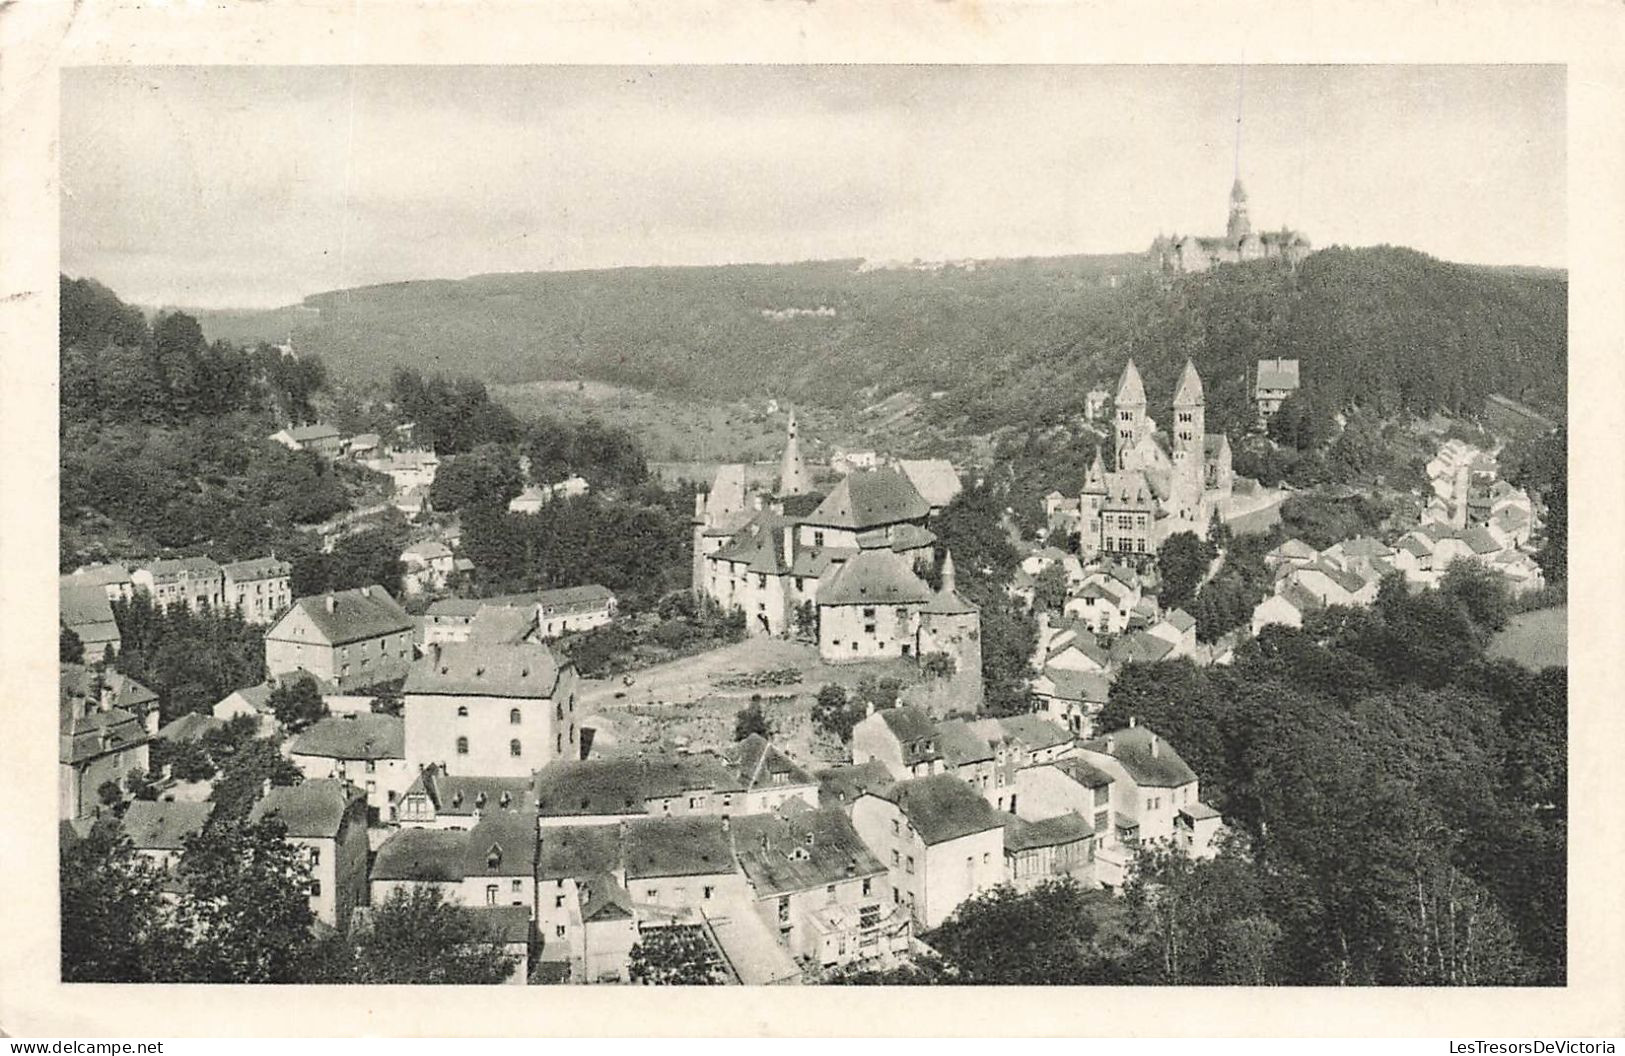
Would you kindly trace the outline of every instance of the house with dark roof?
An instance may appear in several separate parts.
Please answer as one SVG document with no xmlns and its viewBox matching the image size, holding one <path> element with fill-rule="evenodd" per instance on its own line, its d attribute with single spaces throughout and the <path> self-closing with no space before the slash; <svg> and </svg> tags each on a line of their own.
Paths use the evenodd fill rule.
<svg viewBox="0 0 1625 1056">
<path fill-rule="evenodd" d="M 899 459 L 895 467 L 911 484 L 928 505 L 933 515 L 939 513 L 962 492 L 963 488 L 960 478 L 952 463 L 945 459 L 933 459 L 911 460 Z"/>
<path fill-rule="evenodd" d="M 82 566 L 74 570 L 67 578 L 82 586 L 92 586 L 102 589 L 109 601 L 132 599 L 134 592 L 134 584 L 130 573 L 123 565 L 114 563 L 96 563 Z"/>
<path fill-rule="evenodd" d="M 750 738 L 721 755 L 706 753 L 627 757 L 557 762 L 535 774 L 535 797 L 543 828 L 562 825 L 605 825 L 644 817 L 737 816 L 777 809 L 795 800 L 810 808 L 818 806 L 819 786 L 812 776 L 762 738 Z"/>
<path fill-rule="evenodd" d="M 392 833 L 377 850 L 371 872 L 371 895 L 374 905 L 388 898 L 395 890 L 429 886 L 439 888 L 448 898 L 472 907 L 519 907 L 530 920 L 535 920 L 538 853 L 534 812 L 495 810 L 481 815 L 471 828 L 449 829 L 404 826 Z"/>
<path fill-rule="evenodd" d="M 1300 387 L 1300 364 L 1298 360 L 1278 358 L 1257 361 L 1255 374 L 1254 397 L 1258 411 L 1258 423 L 1261 428 L 1265 427 L 1286 399 L 1297 392 Z"/>
<path fill-rule="evenodd" d="M 406 759 L 409 771 L 432 763 L 450 774 L 518 777 L 554 762 L 579 758 L 580 734 L 576 712 L 577 678 L 575 668 L 542 643 L 491 644 L 471 641 L 436 643 L 411 667 L 403 687 Z"/>
<path fill-rule="evenodd" d="M 122 644 L 120 631 L 112 612 L 108 592 L 99 584 L 82 582 L 72 576 L 62 576 L 59 585 L 59 625 L 75 634 L 83 647 L 78 662 L 100 663 L 109 653 L 116 657 Z"/>
<path fill-rule="evenodd" d="M 485 813 L 498 810 L 535 813 L 534 775 L 502 777 L 455 775 L 446 773 L 435 764 L 429 764 L 417 772 L 400 799 L 397 819 L 402 826 L 447 829 L 470 829 Z"/>
<path fill-rule="evenodd" d="M 100 787 L 109 781 L 122 787 L 131 769 L 148 769 L 148 745 L 158 719 L 156 696 L 143 685 L 116 672 L 104 672 L 74 664 L 61 664 L 59 678 L 59 815 L 65 820 L 91 815 L 100 808 Z"/>
<path fill-rule="evenodd" d="M 333 426 L 321 423 L 293 426 L 280 430 L 268 438 L 294 451 L 309 451 L 326 458 L 337 458 L 342 454 L 344 445 L 341 433 Z"/>
<path fill-rule="evenodd" d="M 272 735 L 277 730 L 277 721 L 269 703 L 270 695 L 274 687 L 269 681 L 235 690 L 213 705 L 212 716 L 225 722 L 240 716 L 249 716 L 255 719 L 257 726 L 257 736 L 263 737 Z"/>
<path fill-rule="evenodd" d="M 779 809 L 794 799 L 806 806 L 817 806 L 818 783 L 811 773 L 794 762 L 771 742 L 757 734 L 753 734 L 723 750 L 722 756 L 740 786 L 743 806 L 737 813 L 748 815 L 762 814 Z"/>
<path fill-rule="evenodd" d="M 265 638 L 266 665 L 270 676 L 276 677 L 304 671 L 343 690 L 359 689 L 402 676 L 412 661 L 414 621 L 382 587 L 374 585 L 295 599 L 290 609 L 267 630 Z"/>
<path fill-rule="evenodd" d="M 736 819 L 732 824 L 733 848 L 751 894 L 753 909 L 785 949 L 802 965 L 827 970 L 860 961 L 887 960 L 907 950 L 911 934 L 910 919 L 890 894 L 887 870 L 863 842 L 845 813 L 837 807 L 817 810 L 794 809 Z"/>
<path fill-rule="evenodd" d="M 250 813 L 251 823 L 271 819 L 285 827 L 285 839 L 302 849 L 310 870 L 308 893 L 311 909 L 317 920 L 342 931 L 349 926 L 355 907 L 366 903 L 368 880 L 367 804 L 364 792 L 344 781 L 326 779 L 304 781 L 295 785 L 270 788 L 255 804 Z"/>
<path fill-rule="evenodd" d="M 224 605 L 240 613 L 246 622 L 258 625 L 269 625 L 293 600 L 290 586 L 291 564 L 273 556 L 234 562 L 221 566 Z"/>
<path fill-rule="evenodd" d="M 184 802 L 150 801 L 137 799 L 129 804 L 120 822 L 136 853 L 145 858 L 167 874 L 174 872 L 188 838 L 201 831 L 213 812 L 214 804 L 210 802 Z"/>
<path fill-rule="evenodd" d="M 917 927 L 928 929 L 938 926 L 964 901 L 997 886 L 1005 880 L 1003 836 L 1005 815 L 997 813 L 978 792 L 950 773 L 901 781 L 885 789 L 864 794 L 853 806 L 852 823 L 867 847 L 888 869 L 895 900 L 907 909 Z"/>
<path fill-rule="evenodd" d="M 863 764 L 843 763 L 818 771 L 816 775 L 819 783 L 819 808 L 838 808 L 850 814 L 852 805 L 865 793 L 887 787 L 896 780 L 883 762 L 873 759 Z"/>
<path fill-rule="evenodd" d="M 1048 666 L 1033 680 L 1032 690 L 1044 716 L 1073 735 L 1086 737 L 1092 734 L 1095 719 L 1107 702 L 1111 680 L 1104 673 L 1073 670 L 1053 665 Z"/>
<path fill-rule="evenodd" d="M 1166 740 L 1131 717 L 1129 726 L 1080 744 L 1081 758 L 1112 777 L 1111 796 L 1113 811 L 1136 829 L 1138 842 L 1158 841 L 1184 847 L 1188 853 L 1198 857 L 1214 854 L 1213 842 L 1223 822 L 1215 811 L 1201 802 L 1198 777 Z"/>
<path fill-rule="evenodd" d="M 404 721 L 401 717 L 367 712 L 348 712 L 323 718 L 293 738 L 287 749 L 288 757 L 308 779 L 333 778 L 347 781 L 366 792 L 370 822 L 396 822 L 401 799 L 414 780 L 414 774 L 407 769 L 404 754 Z"/>
<path fill-rule="evenodd" d="M 902 780 L 945 773 L 949 764 L 940 747 L 938 732 L 928 713 L 918 706 L 903 705 L 874 711 L 853 728 L 851 747 L 853 762 L 860 765 L 875 761 L 885 766 L 895 780 Z"/>
</svg>

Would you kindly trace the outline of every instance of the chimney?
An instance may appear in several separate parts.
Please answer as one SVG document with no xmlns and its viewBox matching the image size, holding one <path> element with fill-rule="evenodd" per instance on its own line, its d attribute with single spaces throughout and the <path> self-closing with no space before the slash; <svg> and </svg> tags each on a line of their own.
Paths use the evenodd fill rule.
<svg viewBox="0 0 1625 1056">
<path fill-rule="evenodd" d="M 721 828 L 722 832 L 726 833 L 730 832 L 730 819 L 728 815 L 721 815 Z"/>
<path fill-rule="evenodd" d="M 371 590 L 371 586 L 362 586 L 359 591 L 363 597 L 372 598 Z"/>
<path fill-rule="evenodd" d="M 1115 746 L 1115 736 L 1111 735 L 1108 735 L 1105 740 L 1105 750 L 1107 754 L 1114 754 Z"/>
<path fill-rule="evenodd" d="M 336 611 L 336 599 L 330 592 L 324 596 L 324 605 L 327 612 L 331 614 Z"/>
<path fill-rule="evenodd" d="M 763 853 L 769 852 L 769 837 L 765 832 L 760 835 L 759 841 L 760 843 L 760 848 Z"/>
<path fill-rule="evenodd" d="M 1155 734 L 1150 738 L 1150 753 L 1153 758 L 1159 757 L 1159 745 L 1160 739 Z"/>
<path fill-rule="evenodd" d="M 1132 728 L 1136 727 L 1137 723 L 1137 716 L 1131 715 L 1128 720 L 1128 726 Z"/>
<path fill-rule="evenodd" d="M 104 711 L 108 710 L 113 706 L 114 700 L 114 691 L 112 686 L 104 680 L 100 682 L 97 703 L 100 709 Z"/>
</svg>

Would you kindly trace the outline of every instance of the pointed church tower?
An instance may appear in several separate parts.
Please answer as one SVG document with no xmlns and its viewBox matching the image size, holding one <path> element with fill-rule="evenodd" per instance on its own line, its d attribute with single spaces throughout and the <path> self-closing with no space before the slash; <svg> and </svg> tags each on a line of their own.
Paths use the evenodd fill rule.
<svg viewBox="0 0 1625 1056">
<path fill-rule="evenodd" d="M 1174 464 L 1174 481 L 1173 496 L 1175 516 L 1199 526 L 1201 530 L 1205 530 L 1208 518 L 1202 504 L 1205 479 L 1205 401 L 1201 379 L 1192 361 L 1187 359 L 1173 401 L 1174 418 L 1172 459 Z"/>
<path fill-rule="evenodd" d="M 1085 560 L 1092 558 L 1098 553 L 1101 534 L 1100 520 L 1108 493 L 1106 475 L 1100 450 L 1097 444 L 1093 461 L 1086 475 L 1080 499 L 1079 554 Z"/>
<path fill-rule="evenodd" d="M 1227 240 L 1232 246 L 1251 233 L 1247 194 L 1239 176 L 1234 181 L 1230 194 L 1230 202 L 1227 226 Z"/>
<path fill-rule="evenodd" d="M 781 465 L 778 493 L 779 497 L 802 495 L 812 491 L 811 482 L 800 453 L 795 413 L 793 407 L 789 414 L 786 444 Z"/>
<path fill-rule="evenodd" d="M 1086 474 L 1083 489 L 1085 495 L 1099 494 L 1103 496 L 1106 492 L 1105 470 L 1098 443 L 1095 448 L 1093 460 Z"/>
<path fill-rule="evenodd" d="M 1120 471 L 1126 467 L 1130 451 L 1146 433 L 1146 395 L 1142 380 L 1131 357 L 1126 364 L 1114 401 L 1116 420 L 1116 466 Z"/>
</svg>

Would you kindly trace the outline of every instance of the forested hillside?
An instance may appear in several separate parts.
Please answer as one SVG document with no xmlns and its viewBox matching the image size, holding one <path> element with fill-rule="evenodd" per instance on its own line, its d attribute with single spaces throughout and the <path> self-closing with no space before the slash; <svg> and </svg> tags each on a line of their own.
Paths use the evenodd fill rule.
<svg viewBox="0 0 1625 1056">
<path fill-rule="evenodd" d="M 205 316 L 205 326 L 231 336 L 295 334 L 296 344 L 323 356 L 339 375 L 384 379 L 396 366 L 451 364 L 488 382 L 586 378 L 670 392 L 730 397 L 777 396 L 836 406 L 865 390 L 947 394 L 929 404 L 933 414 L 969 433 L 1078 415 L 1088 388 L 1112 385 L 1128 355 L 1139 362 L 1154 403 L 1167 398 L 1184 358 L 1194 357 L 1207 383 L 1210 428 L 1239 429 L 1248 420 L 1248 372 L 1258 358 L 1278 355 L 1303 360 L 1306 379 L 1328 402 L 1360 402 L 1379 412 L 1478 412 L 1485 394 L 1502 391 L 1561 416 L 1566 382 L 1566 274 L 1525 269 L 1491 269 L 1446 263 L 1403 248 L 1322 250 L 1293 271 L 1267 261 L 1172 279 L 1150 274 L 1142 257 L 1005 260 L 936 270 L 861 270 L 854 261 L 502 275 L 381 286 L 315 295 L 298 311 Z"/>
</svg>

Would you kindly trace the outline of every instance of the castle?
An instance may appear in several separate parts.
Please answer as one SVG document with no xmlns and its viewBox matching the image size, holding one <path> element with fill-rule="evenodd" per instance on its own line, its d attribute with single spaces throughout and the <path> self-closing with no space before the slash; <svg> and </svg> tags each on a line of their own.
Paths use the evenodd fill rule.
<svg viewBox="0 0 1625 1056">
<path fill-rule="evenodd" d="M 1184 531 L 1205 535 L 1214 517 L 1228 518 L 1233 485 L 1231 446 L 1226 435 L 1205 433 L 1205 401 L 1201 379 L 1192 361 L 1187 360 L 1173 398 L 1173 428 L 1171 434 L 1159 431 L 1148 416 L 1146 392 L 1138 370 L 1131 358 L 1124 369 L 1115 399 L 1115 469 L 1105 470 L 1098 448 L 1080 494 L 1080 553 L 1086 557 L 1103 556 L 1137 565 L 1149 559 L 1168 536 Z"/>
<path fill-rule="evenodd" d="M 1302 233 L 1283 228 L 1278 231 L 1253 232 L 1249 216 L 1247 193 L 1238 174 L 1230 192 L 1230 209 L 1225 235 L 1217 237 L 1204 237 L 1188 235 L 1158 236 L 1149 252 L 1163 270 L 1175 272 L 1201 272 L 1219 264 L 1265 259 L 1276 259 L 1294 265 L 1310 253 L 1313 246 Z"/>
<path fill-rule="evenodd" d="M 951 554 L 943 558 L 941 585 L 934 591 L 915 569 L 921 563 L 934 563 L 936 536 L 928 526 L 934 510 L 906 471 L 890 467 L 848 472 L 825 496 L 815 492 L 800 453 L 793 411 L 775 493 L 754 492 L 748 489 L 744 465 L 720 466 L 710 491 L 696 496 L 692 528 L 694 593 L 714 599 L 723 609 L 742 609 L 752 634 L 782 636 L 807 627 L 808 616 L 815 611 L 820 654 L 825 661 L 844 662 L 949 654 L 959 674 L 981 679 L 979 611 L 957 592 Z"/>
</svg>

